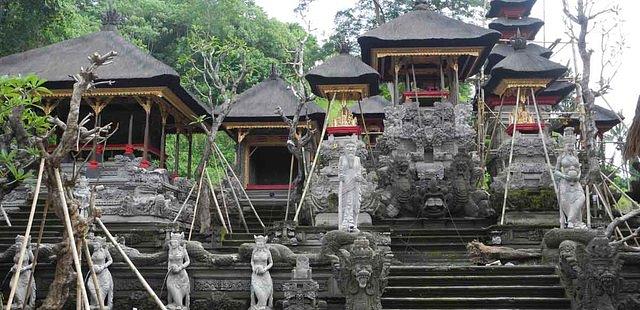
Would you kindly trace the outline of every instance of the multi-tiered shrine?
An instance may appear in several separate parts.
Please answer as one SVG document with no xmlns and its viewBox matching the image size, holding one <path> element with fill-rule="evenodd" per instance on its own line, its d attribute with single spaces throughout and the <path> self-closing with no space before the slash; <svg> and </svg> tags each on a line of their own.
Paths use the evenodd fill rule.
<svg viewBox="0 0 640 310">
<path fill-rule="evenodd" d="M 492 0 L 486 17 L 495 19 L 487 30 L 431 11 L 425 1 L 416 1 L 415 9 L 363 34 L 359 39 L 361 58 L 343 50 L 310 70 L 305 77 L 312 92 L 328 104 L 304 103 L 296 129 L 282 118 L 294 119 L 301 101 L 286 80 L 274 70 L 269 77 L 239 95 L 221 127 L 237 145 L 235 163 L 212 159 L 222 166 L 222 179 L 191 180 L 193 120 L 210 112 L 180 86 L 177 72 L 136 48 L 113 31 L 104 31 L 0 59 L 0 74 L 34 73 L 48 79 L 46 86 L 54 91 L 43 102 L 45 113 L 63 117 L 72 82 L 67 75 L 78 70 L 87 54 L 116 50 L 120 55 L 113 65 L 100 72 L 101 80 L 114 80 L 114 85 L 102 85 L 84 98 L 82 114 L 94 113 L 96 124 L 115 123 L 119 129 L 106 145 L 87 148 L 79 154 L 91 161 L 73 194 L 78 200 L 89 201 L 92 184 L 105 187 L 96 193 L 95 202 L 123 251 L 107 246 L 98 228 L 90 238 L 93 251 L 111 259 L 113 309 L 164 309 L 146 295 L 150 290 L 173 309 L 355 309 L 568 309 L 577 296 L 567 296 L 551 262 L 563 260 L 562 284 L 572 293 L 579 281 L 570 276 L 586 277 L 578 267 L 573 274 L 567 270 L 592 259 L 609 269 L 618 283 L 621 264 L 616 255 L 599 255 L 613 248 L 607 241 L 612 232 L 549 230 L 558 224 L 535 224 L 529 213 L 519 214 L 512 209 L 535 210 L 545 202 L 508 197 L 548 190 L 552 193 L 549 209 L 558 216 L 550 168 L 557 158 L 551 125 L 555 115 L 551 110 L 574 90 L 574 84 L 563 78 L 566 68 L 549 60 L 553 51 L 531 42 L 543 23 L 529 16 L 535 0 Z M 13 265 L 15 235 L 23 232 L 34 184 L 27 182 L 2 201 L 16 226 L 0 228 L 0 270 L 7 273 Z M 38 300 L 42 298 L 53 273 L 55 243 L 60 242 L 61 223 L 48 219 L 35 278 Z M 175 163 L 167 165 L 166 134 L 189 137 L 187 177 L 172 178 L 165 168 L 179 173 L 180 143 L 176 143 Z M 472 83 L 482 72 L 487 76 L 473 104 L 460 99 L 461 83 Z M 209 208 L 214 234 L 197 232 L 195 208 Z M 291 132 L 312 138 L 299 157 L 290 154 Z M 603 132 L 617 124 L 612 114 L 598 110 L 596 120 Z M 628 253 L 629 288 L 637 284 L 637 259 Z M 343 218 L 346 204 L 359 220 L 339 231 L 339 220 Z M 125 264 L 124 254 L 136 265 L 149 286 L 141 285 Z M 200 185 L 210 189 L 212 196 L 189 194 Z M 570 114 L 553 125 L 570 126 L 577 120 Z M 492 178 L 491 194 L 484 190 L 489 174 Z M 614 292 L 633 301 L 633 292 Z M 523 248 L 487 247 L 482 243 Z M 589 248 L 565 240 L 592 244 Z M 571 152 L 571 135 L 564 144 Z M 507 214 L 506 226 L 497 224 Z M 520 265 L 501 268 L 505 262 Z M 294 188 L 293 179 L 304 179 Z M 41 211 L 45 202 L 35 201 Z"/>
</svg>

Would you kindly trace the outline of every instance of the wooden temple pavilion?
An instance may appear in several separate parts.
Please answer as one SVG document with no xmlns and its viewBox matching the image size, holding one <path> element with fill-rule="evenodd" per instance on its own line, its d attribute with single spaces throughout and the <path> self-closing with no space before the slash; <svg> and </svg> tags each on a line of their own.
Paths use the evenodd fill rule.
<svg viewBox="0 0 640 310">
<path fill-rule="evenodd" d="M 89 166 L 89 170 L 98 168 L 100 159 L 118 154 L 138 155 L 142 156 L 141 167 L 148 167 L 151 160 L 158 160 L 160 167 L 166 167 L 165 140 L 167 134 L 190 132 L 189 124 L 198 116 L 209 114 L 206 108 L 181 86 L 179 74 L 171 67 L 156 59 L 119 35 L 115 30 L 115 20 L 107 19 L 104 23 L 102 30 L 72 39 L 0 58 L 0 75 L 21 75 L 34 74 L 46 80 L 45 86 L 53 92 L 43 98 L 44 113 L 59 116 L 63 121 L 68 112 L 68 105 L 72 92 L 74 82 L 71 76 L 87 65 L 87 57 L 96 52 L 102 54 L 115 50 L 119 55 L 112 64 L 99 69 L 97 82 L 113 80 L 113 84 L 103 84 L 86 94 L 81 105 L 81 118 L 90 113 L 97 116 L 91 118 L 98 124 L 113 123 L 118 129 L 104 146 L 87 145 L 84 152 L 88 157 L 92 149 L 97 148 Z M 174 168 L 177 172 L 177 156 Z"/>
<path fill-rule="evenodd" d="M 364 99 L 361 103 L 352 105 L 351 112 L 357 120 L 358 124 L 363 131 L 366 126 L 370 139 L 370 143 L 374 145 L 378 137 L 384 133 L 384 129 L 385 109 L 393 104 L 382 96 L 378 95 Z"/>
<path fill-rule="evenodd" d="M 427 4 L 418 1 L 414 11 L 405 14 L 363 34 L 358 40 L 361 48 L 362 60 L 378 71 L 384 82 L 391 82 L 396 86 L 393 92 L 393 104 L 399 104 L 401 94 L 405 101 L 419 100 L 422 106 L 432 106 L 434 102 L 446 98 L 454 104 L 458 102 L 459 82 L 477 73 L 482 66 L 491 49 L 500 38 L 500 32 L 465 23 L 428 10 Z"/>
<path fill-rule="evenodd" d="M 231 111 L 224 120 L 222 127 L 237 144 L 236 155 L 236 169 L 243 184 L 247 190 L 282 190 L 290 188 L 290 168 L 292 156 L 287 147 L 288 133 L 289 127 L 275 111 L 279 106 L 282 110 L 284 115 L 290 118 L 294 117 L 299 101 L 288 83 L 273 70 L 270 77 L 239 95 Z M 320 128 L 324 122 L 325 114 L 324 110 L 314 103 L 308 102 L 302 111 L 298 127 L 301 133 L 305 131 Z M 309 158 L 314 149 L 305 150 L 305 158 Z M 297 171 L 296 165 L 300 163 L 295 162 L 293 171 Z M 316 142 L 320 138 L 318 132 Z"/>
<path fill-rule="evenodd" d="M 368 136 L 369 130 L 365 124 L 359 124 L 359 122 L 353 115 L 348 106 L 348 101 L 357 101 L 358 106 L 364 100 L 379 93 L 379 84 L 380 74 L 368 65 L 364 63 L 358 58 L 349 54 L 347 48 L 342 48 L 339 54 L 330 58 L 323 63 L 313 68 L 305 77 L 309 83 L 314 94 L 332 101 L 338 100 L 341 104 L 341 114 L 330 124 L 328 124 L 327 133 L 334 136 L 341 135 L 349 135 L 354 134 L 359 135 L 364 133 Z"/>
</svg>

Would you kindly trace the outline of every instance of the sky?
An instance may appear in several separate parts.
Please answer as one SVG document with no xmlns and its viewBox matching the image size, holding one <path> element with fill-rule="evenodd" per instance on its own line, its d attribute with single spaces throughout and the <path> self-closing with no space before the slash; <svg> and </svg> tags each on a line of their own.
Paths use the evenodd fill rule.
<svg viewBox="0 0 640 310">
<path fill-rule="evenodd" d="M 640 18 L 637 13 L 640 9 L 640 0 L 618 0 L 622 7 L 622 18 L 624 22 L 621 25 L 625 38 L 627 47 L 622 54 L 618 56 L 624 62 L 612 83 L 612 90 L 605 98 L 615 111 L 621 111 L 626 119 L 625 123 L 630 124 L 633 118 L 637 100 L 640 95 L 640 87 L 635 83 L 640 69 L 640 35 L 632 30 L 640 29 Z M 542 43 L 545 37 L 547 42 L 552 42 L 559 38 L 565 42 L 569 40 L 564 32 L 566 28 L 563 20 L 562 5 L 560 0 L 538 0 L 530 16 L 545 20 L 545 27 L 539 33 L 536 40 Z M 354 5 L 357 0 L 316 0 L 311 6 L 307 18 L 310 22 L 314 33 L 321 40 L 326 39 L 333 32 L 333 18 L 336 12 Z M 300 22 L 299 18 L 293 11 L 299 0 L 256 0 L 257 5 L 262 6 L 269 16 L 285 22 Z M 560 44 L 556 49 L 552 60 L 565 65 L 569 63 L 573 68 L 571 45 Z M 597 53 L 593 56 L 592 67 L 596 72 L 592 73 L 594 79 L 599 77 L 600 57 Z M 600 40 L 599 35 L 595 34 L 589 39 L 597 51 Z M 595 103 L 604 107 L 608 107 L 604 100 L 599 100 Z M 597 0 L 602 3 L 612 0 Z M 570 4 L 575 0 L 569 0 Z"/>
</svg>

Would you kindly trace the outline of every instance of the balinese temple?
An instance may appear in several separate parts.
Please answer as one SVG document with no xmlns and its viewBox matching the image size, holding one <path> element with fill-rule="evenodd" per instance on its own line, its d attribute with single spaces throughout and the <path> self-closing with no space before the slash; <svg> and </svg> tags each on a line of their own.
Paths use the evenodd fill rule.
<svg viewBox="0 0 640 310">
<path fill-rule="evenodd" d="M 295 114 L 299 101 L 289 85 L 273 68 L 271 75 L 265 80 L 239 95 L 230 112 L 223 122 L 222 127 L 237 144 L 236 149 L 236 171 L 245 188 L 249 190 L 285 190 L 289 188 L 291 157 L 286 145 L 288 138 L 289 127 L 276 112 L 277 108 L 281 108 L 284 115 L 292 119 Z M 321 128 L 325 117 L 325 111 L 313 102 L 307 103 L 300 116 L 299 129 L 301 133 L 310 130 Z M 309 158 L 313 154 L 314 148 L 307 150 L 305 157 Z M 297 162 L 293 165 L 302 164 Z M 319 129 L 317 135 L 319 140 Z"/>
<path fill-rule="evenodd" d="M 98 88 L 87 93 L 83 100 L 81 108 L 81 118 L 90 113 L 98 117 L 91 117 L 91 123 L 104 124 L 112 123 L 112 127 L 117 129 L 105 145 L 86 145 L 83 154 L 88 157 L 94 147 L 96 151 L 88 166 L 88 176 L 98 176 L 95 170 L 99 170 L 100 162 L 119 154 L 142 157 L 140 167 L 149 167 L 151 161 L 157 160 L 160 167 L 166 167 L 165 139 L 167 134 L 186 133 L 195 130 L 189 125 L 198 115 L 208 115 L 207 109 L 196 100 L 180 83 L 180 77 L 174 69 L 151 56 L 119 35 L 116 28 L 119 18 L 116 12 L 104 16 L 102 30 L 76 38 L 20 53 L 0 58 L 0 75 L 22 75 L 35 74 L 46 81 L 45 86 L 53 93 L 44 95 L 43 106 L 44 113 L 60 117 L 63 121 L 68 112 L 68 101 L 71 97 L 74 81 L 71 76 L 87 65 L 87 57 L 96 52 L 102 54 L 112 51 L 119 53 L 115 62 L 100 69 L 98 82 L 112 81 L 112 84 L 101 84 Z M 177 162 L 172 164 L 175 171 L 177 166 Z"/>
<path fill-rule="evenodd" d="M 418 2 L 416 9 L 363 34 L 358 40 L 361 48 L 362 60 L 380 73 L 383 82 L 393 83 L 397 87 L 392 92 L 394 105 L 406 102 L 419 101 L 421 106 L 433 106 L 435 102 L 447 99 L 454 103 L 458 103 L 459 82 L 477 73 L 483 65 L 485 59 L 500 36 L 496 31 L 464 23 L 429 10 L 427 4 Z"/>
</svg>

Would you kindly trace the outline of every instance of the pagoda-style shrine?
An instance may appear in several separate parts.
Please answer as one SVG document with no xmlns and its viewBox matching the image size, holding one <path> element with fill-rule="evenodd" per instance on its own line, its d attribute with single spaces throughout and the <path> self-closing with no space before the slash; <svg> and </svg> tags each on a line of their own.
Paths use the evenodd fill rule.
<svg viewBox="0 0 640 310">
<path fill-rule="evenodd" d="M 382 96 L 378 95 L 364 99 L 362 101 L 352 105 L 351 112 L 357 120 L 358 124 L 363 132 L 366 131 L 370 139 L 369 142 L 374 146 L 378 137 L 384 133 L 384 122 L 386 109 L 393 105 L 392 103 Z"/>
<path fill-rule="evenodd" d="M 287 148 L 287 143 L 289 128 L 276 111 L 280 107 L 284 116 L 291 118 L 295 115 L 299 100 L 293 92 L 290 86 L 274 69 L 268 78 L 239 95 L 231 111 L 224 120 L 222 127 L 237 144 L 236 149 L 236 170 L 246 189 L 251 190 L 283 190 L 289 188 L 290 168 L 292 157 Z M 321 128 L 325 117 L 325 112 L 314 103 L 308 102 L 302 111 L 298 127 L 301 132 Z M 310 158 L 315 149 L 307 149 L 305 157 Z M 320 137 L 318 131 L 316 141 Z M 295 161 L 294 166 L 300 164 Z"/>
<path fill-rule="evenodd" d="M 392 93 L 394 105 L 404 102 L 419 100 L 421 106 L 433 106 L 434 102 L 446 99 L 455 104 L 458 102 L 459 82 L 479 71 L 491 49 L 500 37 L 498 32 L 465 23 L 428 10 L 428 4 L 417 2 L 415 10 L 407 13 L 363 34 L 358 40 L 361 48 L 362 60 L 380 73 L 383 82 L 392 82 L 395 87 Z"/>
<path fill-rule="evenodd" d="M 47 46 L 0 58 L 0 75 L 22 75 L 35 74 L 46 81 L 45 86 L 53 93 L 44 95 L 43 110 L 46 114 L 59 117 L 64 121 L 68 108 L 66 103 L 71 96 L 74 81 L 71 75 L 81 67 L 86 65 L 87 56 L 95 53 L 118 52 L 119 56 L 117 61 L 101 70 L 98 82 L 109 82 L 90 92 L 83 99 L 81 110 L 81 118 L 92 112 L 95 124 L 106 124 L 111 123 L 118 128 L 105 145 L 87 145 L 83 150 L 84 156 L 93 156 L 87 168 L 89 176 L 96 176 L 100 162 L 117 155 L 142 156 L 141 167 L 149 167 L 151 161 L 157 159 L 160 167 L 166 167 L 165 139 L 167 134 L 186 133 L 196 130 L 189 125 L 198 115 L 209 115 L 208 110 L 180 85 L 180 77 L 174 69 L 158 60 L 125 39 L 117 33 L 115 26 L 117 22 L 113 15 L 105 15 L 103 30 Z M 89 155 L 94 147 L 96 151 L 94 155 Z M 177 158 L 173 169 L 177 171 Z"/>
</svg>

